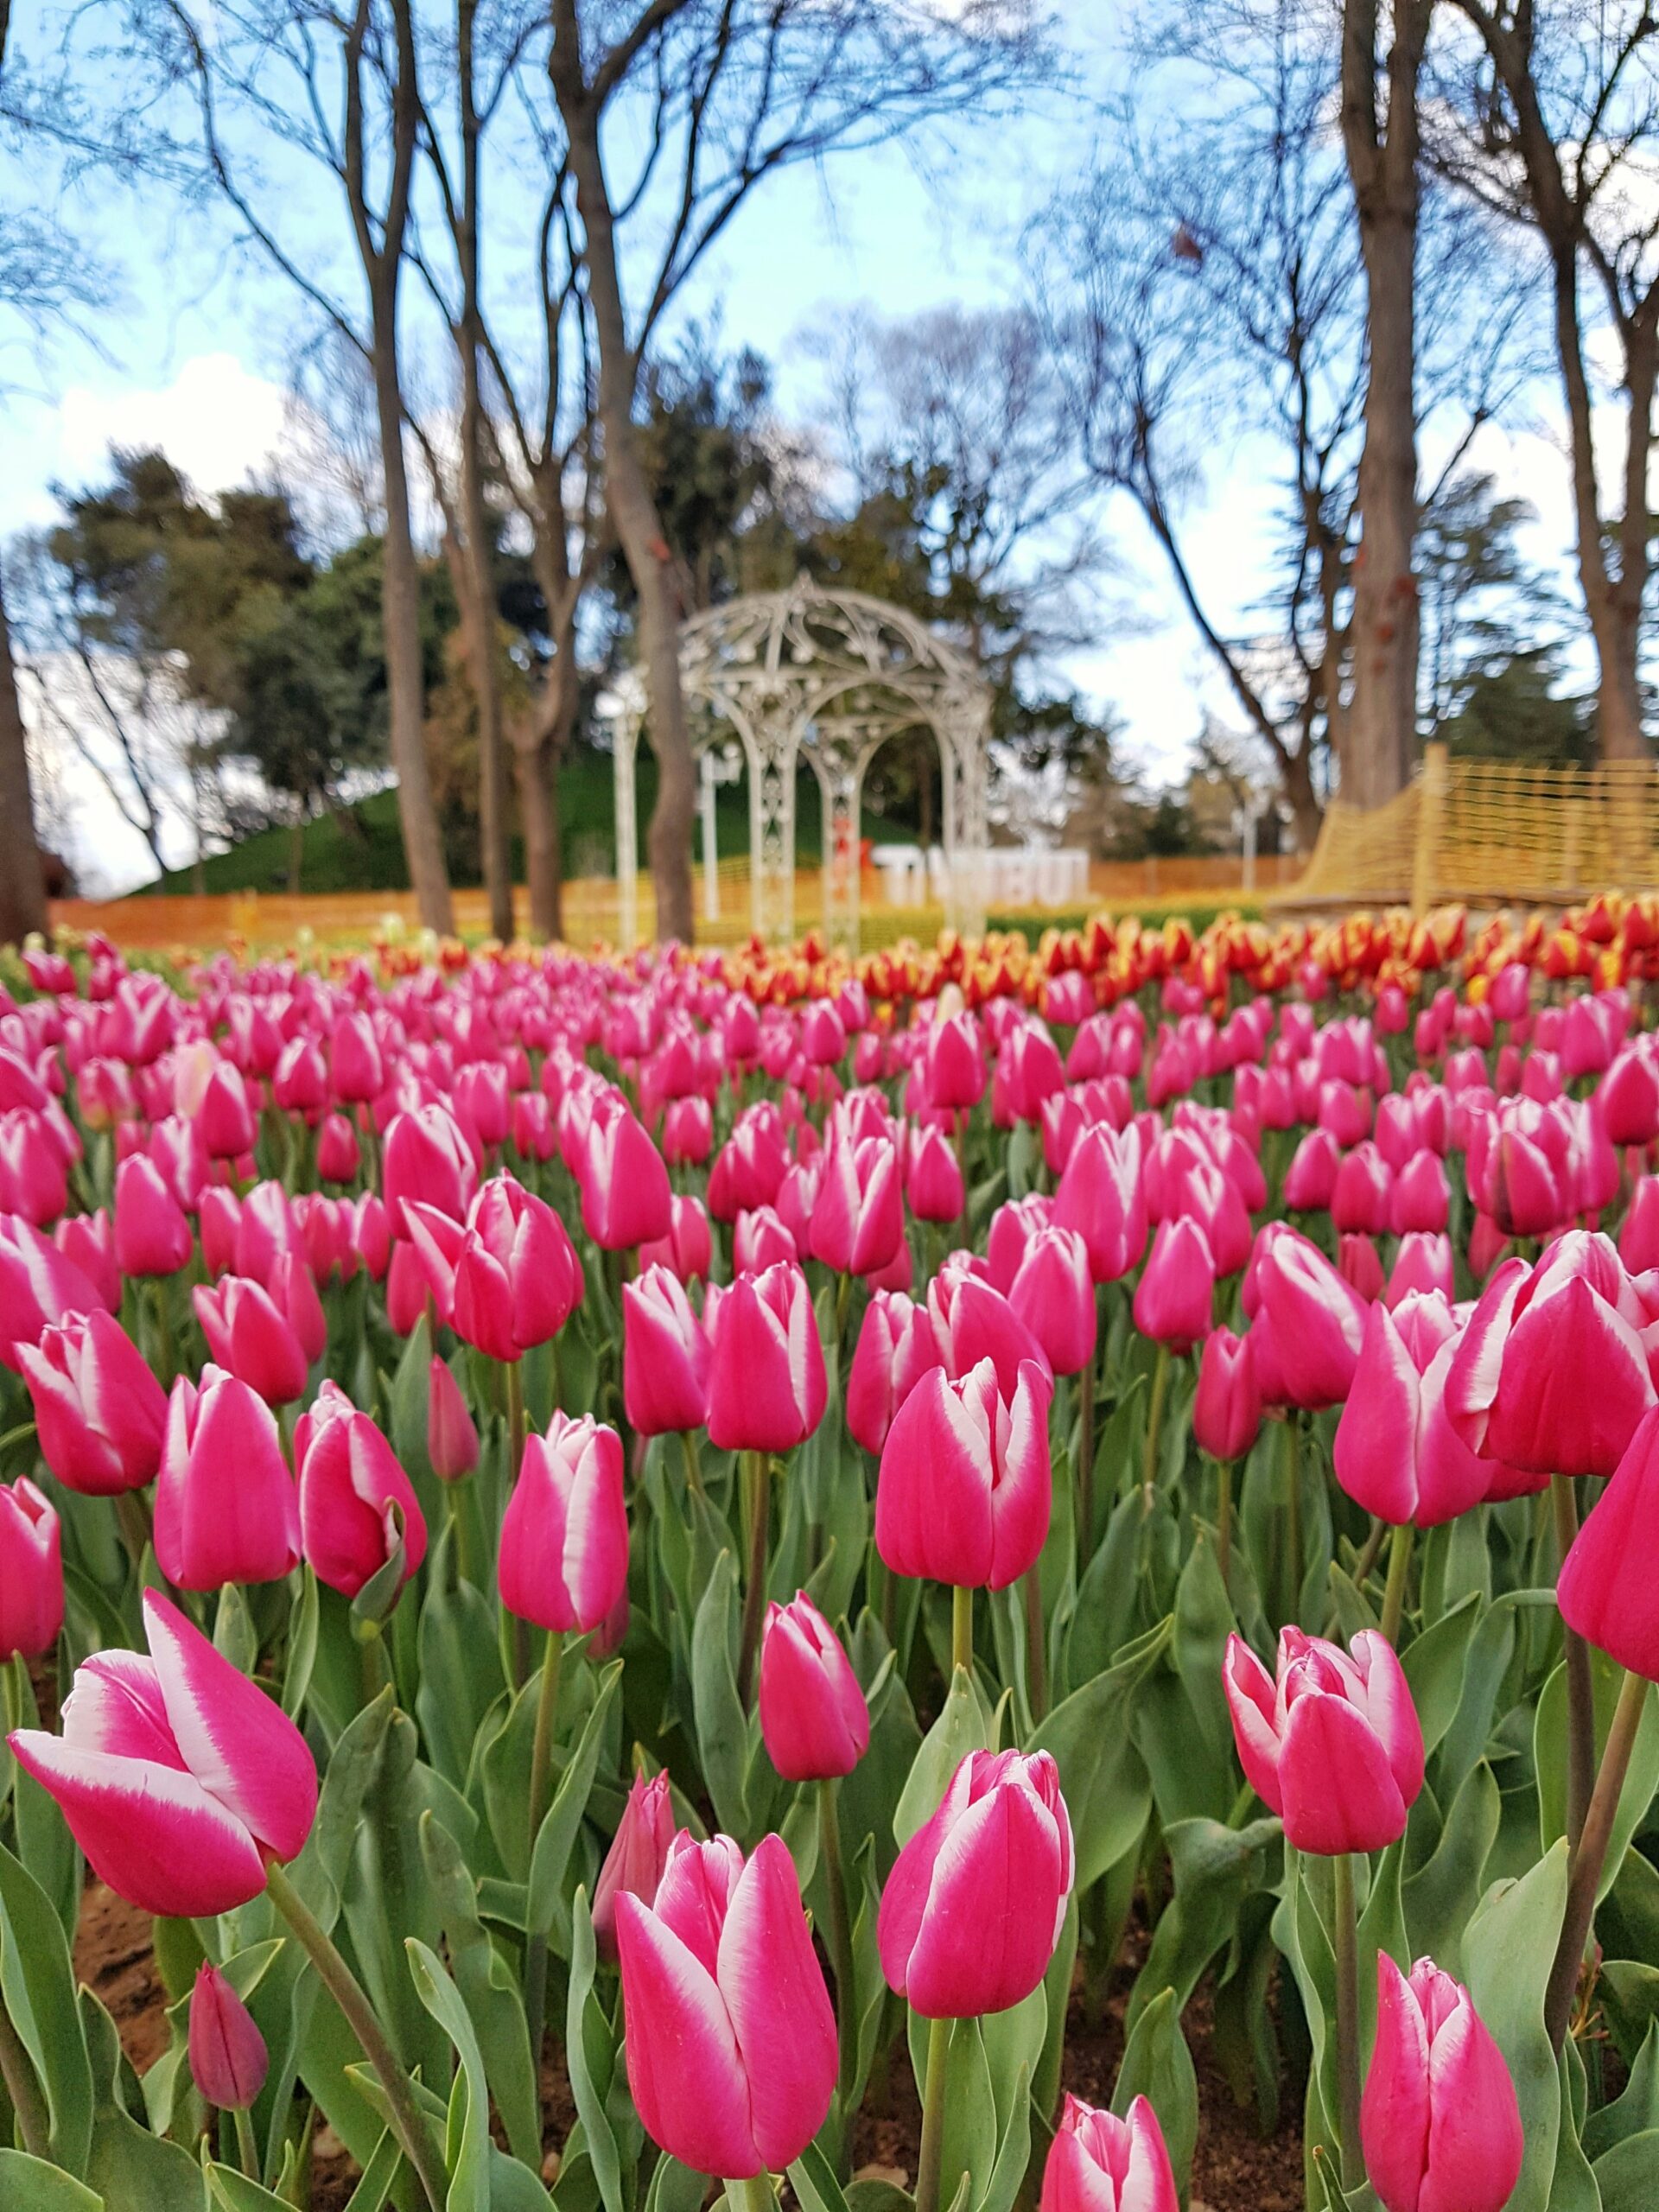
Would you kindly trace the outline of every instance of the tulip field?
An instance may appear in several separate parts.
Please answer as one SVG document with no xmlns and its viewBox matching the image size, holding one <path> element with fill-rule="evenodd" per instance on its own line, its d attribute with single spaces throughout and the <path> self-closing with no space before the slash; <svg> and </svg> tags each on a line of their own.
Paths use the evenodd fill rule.
<svg viewBox="0 0 1659 2212">
<path fill-rule="evenodd" d="M 24 954 L 0 1020 L 0 2212 L 1652 2212 L 1659 2199 L 1659 902 L 1605 899 L 1560 920 L 1118 926 L 871 955 L 439 949 L 143 972 L 104 940 Z M 149 1995 L 116 2018 L 101 1976 L 134 1961 Z"/>
</svg>

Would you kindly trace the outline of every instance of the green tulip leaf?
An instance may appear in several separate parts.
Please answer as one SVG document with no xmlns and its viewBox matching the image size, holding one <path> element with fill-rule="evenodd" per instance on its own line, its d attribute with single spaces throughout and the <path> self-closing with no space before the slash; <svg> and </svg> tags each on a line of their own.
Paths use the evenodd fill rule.
<svg viewBox="0 0 1659 2212">
<path fill-rule="evenodd" d="M 1127 2044 L 1110 2105 L 1112 2112 L 1124 2117 L 1136 2095 L 1146 2094 L 1160 2123 L 1181 2199 L 1185 2202 L 1197 2139 L 1198 2113 L 1196 2075 L 1181 2025 L 1173 1990 L 1164 1989 L 1145 2006 Z"/>
<path fill-rule="evenodd" d="M 77 2177 L 86 2175 L 92 2134 L 93 2079 L 68 1945 L 60 1919 L 39 1883 L 14 1855 L 0 1845 L 0 1994 L 46 2099 L 49 2117 L 48 2146 L 54 2163 Z"/>
<path fill-rule="evenodd" d="M 0 2212 L 106 2212 L 105 2199 L 60 2168 L 19 2150 L 0 2146 Z"/>
</svg>

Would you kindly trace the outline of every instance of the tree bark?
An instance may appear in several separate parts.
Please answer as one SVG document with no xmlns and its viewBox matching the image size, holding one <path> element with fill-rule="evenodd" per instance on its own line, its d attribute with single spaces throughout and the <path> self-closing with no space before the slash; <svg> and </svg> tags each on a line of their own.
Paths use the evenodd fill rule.
<svg viewBox="0 0 1659 2212">
<path fill-rule="evenodd" d="M 1417 93 L 1431 0 L 1395 0 L 1386 126 L 1376 111 L 1379 0 L 1344 0 L 1342 60 L 1342 122 L 1367 281 L 1368 377 L 1357 497 L 1362 533 L 1354 563 L 1354 601 L 1351 622 L 1352 688 L 1342 756 L 1342 796 L 1348 804 L 1369 809 L 1383 804 L 1406 786 L 1414 754 L 1420 619 L 1413 559 L 1416 518 L 1414 381 L 1414 270 L 1419 201 Z"/>
<path fill-rule="evenodd" d="M 697 791 L 679 669 L 678 613 L 671 577 L 671 559 L 642 461 L 632 412 L 638 365 L 629 341 L 615 246 L 613 216 L 600 148 L 599 114 L 582 76 L 574 8 L 562 10 L 549 67 L 568 136 L 599 356 L 598 410 L 603 436 L 606 499 L 638 595 L 639 644 L 649 701 L 648 736 L 658 762 L 659 786 L 647 837 L 660 940 L 693 941 L 694 917 L 691 851 Z"/>
<path fill-rule="evenodd" d="M 17 690 L 2 587 L 0 583 L 0 941 L 16 943 L 34 931 L 45 931 L 48 917 L 41 856 L 36 842 L 24 727 Z"/>
</svg>

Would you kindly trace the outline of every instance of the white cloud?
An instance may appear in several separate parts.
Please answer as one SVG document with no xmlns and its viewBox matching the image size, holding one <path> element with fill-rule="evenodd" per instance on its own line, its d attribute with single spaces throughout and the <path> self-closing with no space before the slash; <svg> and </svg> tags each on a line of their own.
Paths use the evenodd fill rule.
<svg viewBox="0 0 1659 2212">
<path fill-rule="evenodd" d="M 153 447 L 163 450 L 199 493 L 210 494 L 241 485 L 269 459 L 284 435 L 286 397 L 281 386 L 257 375 L 228 351 L 196 355 L 184 362 L 170 385 L 160 389 L 111 391 L 75 385 L 66 389 L 58 405 L 57 441 L 60 470 L 72 481 L 98 474 L 110 447 Z"/>
</svg>

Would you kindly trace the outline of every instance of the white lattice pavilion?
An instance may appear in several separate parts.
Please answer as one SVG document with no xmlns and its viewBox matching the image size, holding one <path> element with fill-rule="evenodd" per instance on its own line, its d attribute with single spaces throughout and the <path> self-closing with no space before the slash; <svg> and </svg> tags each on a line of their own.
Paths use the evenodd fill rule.
<svg viewBox="0 0 1659 2212">
<path fill-rule="evenodd" d="M 749 774 L 752 928 L 770 943 L 788 943 L 794 935 L 796 772 L 803 756 L 817 773 L 823 798 L 824 925 L 831 941 L 855 946 L 858 933 L 861 793 L 866 770 L 888 738 L 919 728 L 931 732 L 941 758 L 947 919 L 965 931 L 982 929 L 991 692 L 969 658 L 905 610 L 856 592 L 824 590 L 804 576 L 787 591 L 747 595 L 693 618 L 682 626 L 681 671 L 696 755 L 712 757 L 736 734 Z M 629 944 L 638 940 L 637 747 L 647 719 L 645 689 L 635 676 L 601 702 L 613 734 L 620 936 Z"/>
</svg>

